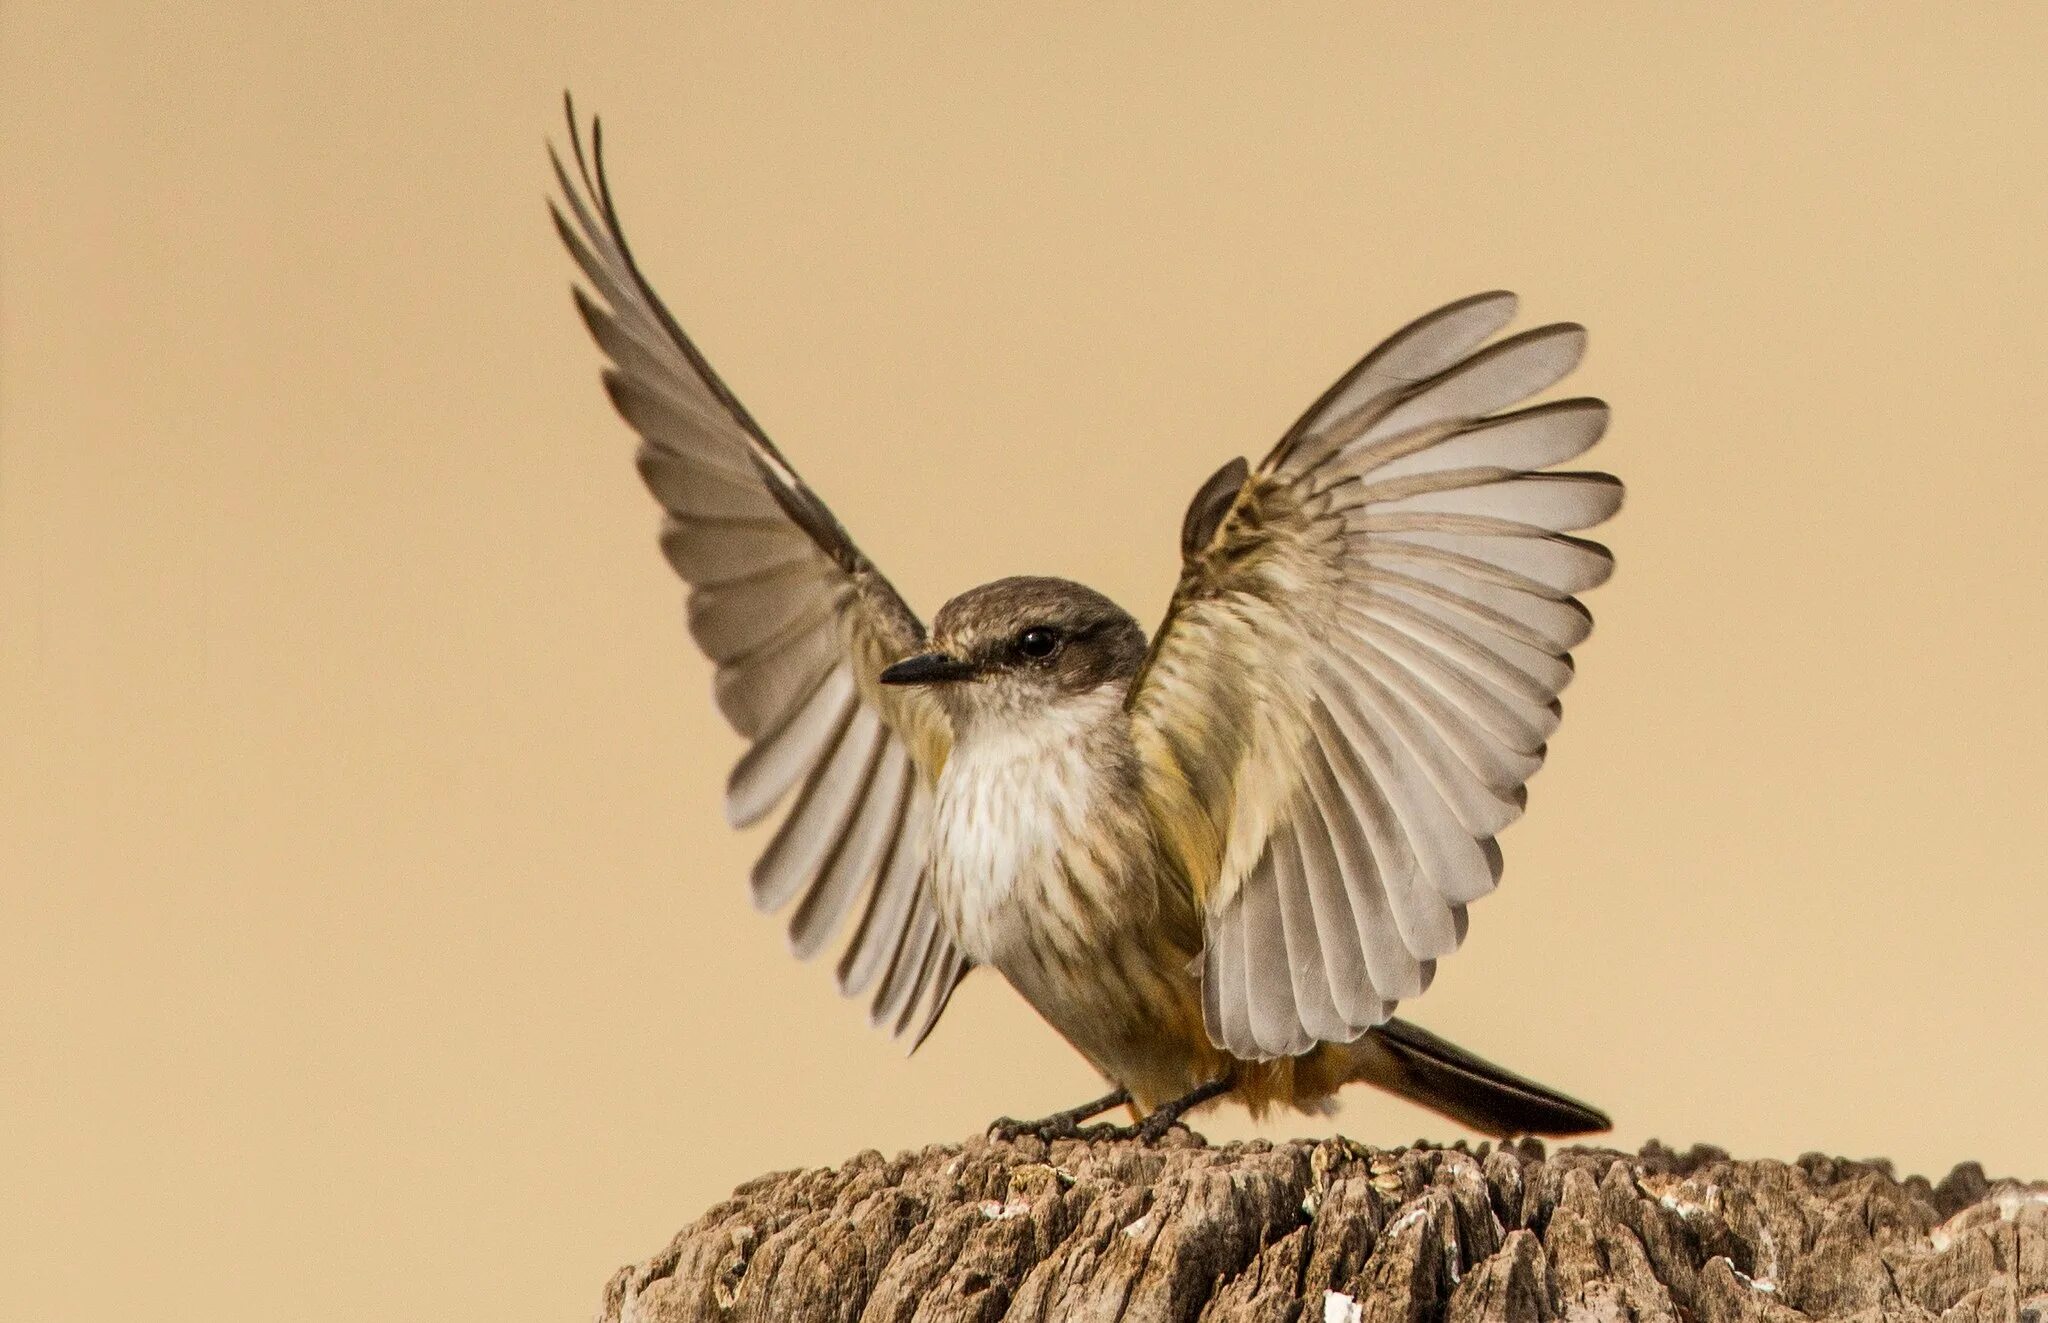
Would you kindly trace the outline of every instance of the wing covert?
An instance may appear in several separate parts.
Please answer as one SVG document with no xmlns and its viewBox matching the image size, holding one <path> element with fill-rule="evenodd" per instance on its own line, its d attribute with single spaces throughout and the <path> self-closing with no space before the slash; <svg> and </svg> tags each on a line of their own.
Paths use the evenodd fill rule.
<svg viewBox="0 0 2048 1323">
<path fill-rule="evenodd" d="M 611 363 L 602 378 L 614 406 L 641 437 L 636 467 L 664 512 L 659 544 L 687 588 L 691 637 L 715 664 L 714 695 L 722 715 L 751 744 L 727 781 L 726 813 L 735 827 L 755 824 L 787 798 L 792 804 L 751 873 L 753 900 L 769 912 L 792 905 L 789 942 L 800 958 L 812 958 L 852 921 L 853 932 L 838 969 L 838 984 L 848 997 L 873 991 L 869 1017 L 914 1049 L 931 1028 L 968 965 L 946 936 L 925 890 L 924 832 L 932 784 L 951 744 L 946 718 L 925 694 L 878 684 L 880 669 L 923 645 L 925 628 L 786 460 L 681 329 L 639 270 L 621 228 L 604 171 L 601 126 L 593 119 L 588 157 L 572 105 L 567 111 L 574 178 L 549 148 L 562 199 L 549 205 L 558 232 L 589 286 L 573 290 L 578 313 Z"/>
<path fill-rule="evenodd" d="M 1237 460 L 1206 483 L 1187 513 L 1182 579 L 1129 700 L 1155 822 L 1205 907 L 1207 932 L 1203 962 L 1205 1021 L 1216 1044 L 1248 1060 L 1297 1054 L 1319 1041 L 1352 1041 L 1427 987 L 1436 962 L 1463 941 L 1466 906 L 1496 886 L 1502 860 L 1493 838 L 1520 815 L 1573 670 L 1569 651 L 1590 632 L 1591 616 L 1574 596 L 1606 579 L 1613 562 L 1605 547 L 1571 535 L 1614 514 L 1623 488 L 1608 474 L 1555 471 L 1600 439 L 1608 412 L 1599 400 L 1573 399 L 1505 412 L 1563 378 L 1583 355 L 1584 329 L 1570 323 L 1542 327 L 1480 347 L 1513 317 L 1514 296 L 1498 291 L 1451 303 L 1398 331 L 1331 387 L 1253 470 Z"/>
</svg>

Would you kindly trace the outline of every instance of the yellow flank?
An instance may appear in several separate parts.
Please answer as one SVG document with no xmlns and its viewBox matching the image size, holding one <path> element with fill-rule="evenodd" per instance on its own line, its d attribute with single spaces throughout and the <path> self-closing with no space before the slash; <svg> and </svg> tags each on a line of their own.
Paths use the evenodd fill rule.
<svg viewBox="0 0 2048 1323">
<path fill-rule="evenodd" d="M 1197 904 L 1205 904 L 1213 890 L 1222 854 L 1222 837 L 1217 825 L 1203 806 L 1164 737 L 1153 727 L 1138 725 L 1133 732 L 1143 773 L 1142 784 L 1146 809 L 1162 852 Z"/>
<path fill-rule="evenodd" d="M 1106 1076 L 1125 1084 L 1133 1095 L 1132 1112 L 1140 1118 L 1201 1082 L 1230 1076 L 1235 1085 L 1225 1097 L 1244 1106 L 1255 1119 L 1278 1107 L 1313 1113 L 1325 1112 L 1339 1089 L 1355 1075 L 1354 1049 L 1344 1044 L 1320 1044 L 1303 1055 L 1257 1062 L 1238 1060 L 1212 1043 L 1203 1023 L 1197 986 L 1190 980 L 1184 996 L 1171 1004 L 1148 1007 L 1154 1016 L 1148 1030 L 1161 1043 L 1176 1046 L 1179 1070 L 1155 1079 L 1130 1070 L 1127 1062 L 1121 1072 L 1104 1069 L 1104 1063 L 1096 1063 Z"/>
<path fill-rule="evenodd" d="M 1235 1083 L 1227 1097 L 1243 1105 L 1256 1118 L 1277 1107 L 1320 1113 L 1357 1068 L 1352 1047 L 1342 1044 L 1320 1044 L 1302 1056 L 1255 1062 L 1236 1059 L 1213 1043 L 1204 1025 L 1198 983 L 1191 974 L 1179 980 L 1148 984 L 1149 996 L 1096 1007 L 1099 1020 L 1088 1030 L 1062 1016 L 1050 1022 L 1109 1080 L 1125 1085 L 1132 1095 L 1131 1111 L 1140 1118 L 1205 1081 L 1229 1076 Z M 1159 932 L 1148 943 L 1153 949 L 1137 964 L 1185 968 L 1189 955 Z M 1142 1040 L 1142 1046 L 1129 1042 L 1108 1061 L 1105 1047 L 1122 1038 Z M 1127 1021 L 1124 1034 L 1102 1034 L 1111 1021 Z"/>
</svg>

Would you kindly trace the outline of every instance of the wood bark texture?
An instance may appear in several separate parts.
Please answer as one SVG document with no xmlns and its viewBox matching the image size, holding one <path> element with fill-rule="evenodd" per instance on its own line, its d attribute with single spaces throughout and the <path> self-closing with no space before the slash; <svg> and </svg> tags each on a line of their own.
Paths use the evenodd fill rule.
<svg viewBox="0 0 2048 1323">
<path fill-rule="evenodd" d="M 2048 1186 L 1991 1181 L 1967 1163 L 1939 1183 L 1895 1177 L 1887 1164 L 1808 1156 L 1794 1162 L 1738 1161 L 1705 1146 L 1681 1154 L 1654 1144 L 1638 1155 L 1576 1146 L 1547 1154 L 1540 1144 L 1379 1150 L 1341 1140 L 1210 1147 L 1179 1131 L 1155 1147 L 1128 1141 L 972 1141 L 888 1157 L 867 1152 L 836 1168 L 775 1173 L 744 1184 L 647 1261 L 619 1271 L 604 1292 L 600 1323 L 973 1323 L 1125 1320 L 1131 1323 L 1452 1323 L 1638 1320 L 1674 1323 L 1792 1323 L 1804 1319 L 1965 1323 L 2048 1323 Z"/>
</svg>

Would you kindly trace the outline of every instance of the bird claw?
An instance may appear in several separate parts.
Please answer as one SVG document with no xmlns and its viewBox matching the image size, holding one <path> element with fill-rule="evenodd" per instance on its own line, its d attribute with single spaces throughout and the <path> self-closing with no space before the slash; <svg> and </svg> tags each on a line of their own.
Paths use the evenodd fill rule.
<svg viewBox="0 0 2048 1323">
<path fill-rule="evenodd" d="M 1135 1127 L 1137 1139 L 1143 1144 L 1150 1145 L 1160 1142 L 1176 1128 L 1187 1130 L 1191 1135 L 1195 1132 L 1177 1116 L 1163 1115 L 1153 1115 Z"/>
<path fill-rule="evenodd" d="M 1106 1123 L 1082 1124 L 1108 1109 L 1131 1101 L 1127 1092 L 1121 1089 L 1095 1102 L 1029 1122 L 1001 1116 L 987 1128 L 988 1138 L 1000 1142 L 1012 1142 L 1028 1134 L 1048 1143 L 1058 1139 L 1081 1140 L 1086 1142 L 1134 1140 L 1148 1146 L 1159 1143 L 1177 1126 L 1193 1132 L 1181 1119 L 1187 1111 L 1230 1090 L 1232 1079 L 1225 1077 L 1202 1085 L 1158 1107 L 1133 1126 L 1122 1126 Z"/>
<path fill-rule="evenodd" d="M 1176 1116 L 1155 1114 L 1136 1124 L 1127 1126 L 1103 1125 L 1087 1127 L 1082 1137 L 1092 1140 L 1133 1141 L 1149 1146 L 1159 1143 L 1175 1128 L 1187 1130 L 1192 1134 L 1192 1128 Z"/>
<path fill-rule="evenodd" d="M 1138 1139 L 1147 1144 L 1155 1143 L 1165 1135 L 1173 1126 L 1154 1126 L 1148 1122 L 1128 1126 L 1109 1123 L 1081 1124 L 1069 1118 L 1059 1117 L 1030 1122 L 1004 1117 L 992 1123 L 987 1130 L 987 1138 L 1008 1144 L 1028 1135 L 1048 1144 L 1058 1140 L 1076 1140 L 1089 1143 Z"/>
<path fill-rule="evenodd" d="M 1007 1143 L 1014 1142 L 1022 1136 L 1033 1136 L 1048 1144 L 1054 1140 L 1079 1137 L 1081 1128 L 1071 1119 L 1063 1116 L 1055 1116 L 1036 1121 L 1022 1121 L 1008 1117 L 1000 1117 L 988 1127 L 987 1134 L 990 1139 Z"/>
<path fill-rule="evenodd" d="M 1028 1135 L 1049 1144 L 1057 1140 L 1078 1140 L 1086 1143 L 1136 1141 L 1148 1145 L 1159 1143 L 1175 1127 L 1187 1129 L 1185 1123 L 1175 1118 L 1151 1118 L 1134 1125 L 1119 1125 L 1108 1123 L 1080 1124 L 1068 1118 L 1050 1118 L 1036 1122 L 1027 1122 L 1005 1117 L 991 1123 L 986 1133 L 991 1140 L 1008 1144 Z"/>
<path fill-rule="evenodd" d="M 1231 1077 L 1224 1077 L 1201 1085 L 1179 1097 L 1161 1105 L 1132 1127 L 1116 1127 L 1114 1137 L 1134 1140 L 1148 1146 L 1159 1144 L 1176 1126 L 1196 1134 L 1182 1119 L 1190 1110 L 1228 1091 L 1234 1085 Z"/>
<path fill-rule="evenodd" d="M 988 1127 L 987 1134 L 990 1139 L 1002 1142 L 1012 1142 L 1025 1135 L 1035 1136 L 1046 1144 L 1058 1139 L 1096 1138 L 1106 1127 L 1081 1124 L 1113 1107 L 1122 1105 L 1130 1101 L 1127 1092 L 1120 1088 L 1103 1098 L 1033 1121 L 1021 1121 L 1011 1117 L 1000 1117 Z"/>
</svg>

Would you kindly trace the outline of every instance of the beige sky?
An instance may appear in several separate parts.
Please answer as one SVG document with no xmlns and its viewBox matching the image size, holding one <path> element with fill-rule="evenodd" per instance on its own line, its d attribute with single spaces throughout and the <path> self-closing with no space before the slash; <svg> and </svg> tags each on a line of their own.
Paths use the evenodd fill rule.
<svg viewBox="0 0 2048 1323">
<path fill-rule="evenodd" d="M 1171 586 L 1180 510 L 1218 462 L 1262 449 L 1341 368 L 1390 328 L 1446 298 L 1507 284 L 1532 318 L 1586 321 L 1594 349 L 1572 386 L 1610 399 L 1617 423 L 1597 457 L 1632 487 L 1562 733 L 1506 848 L 1508 877 L 1413 1018 L 1613 1111 L 1619 1143 L 1715 1141 L 1750 1156 L 1824 1148 L 1939 1174 L 1958 1159 L 2048 1176 L 2040 938 L 2048 923 L 2043 606 L 2048 183 L 2040 166 L 2048 24 L 2037 7 L 1400 7 L 1198 19 L 1189 9 L 905 6 L 11 5 L 0 17 L 0 1182 L 0 1317 L 331 1320 L 581 1317 L 606 1277 L 753 1173 L 967 1135 L 999 1112 L 1044 1112 L 1095 1090 L 1085 1068 L 990 975 L 970 979 L 927 1048 L 907 1063 L 746 905 L 743 871 L 761 842 L 724 829 L 717 791 L 739 744 L 718 722 L 666 568 L 541 205 L 562 85 L 607 117 L 618 198 L 646 265 L 728 379 L 918 607 L 1010 571 L 1070 574 L 1155 619 Z M 1411 1108 L 1359 1095 L 1337 1124 L 1374 1143 L 1456 1133 Z"/>
</svg>

